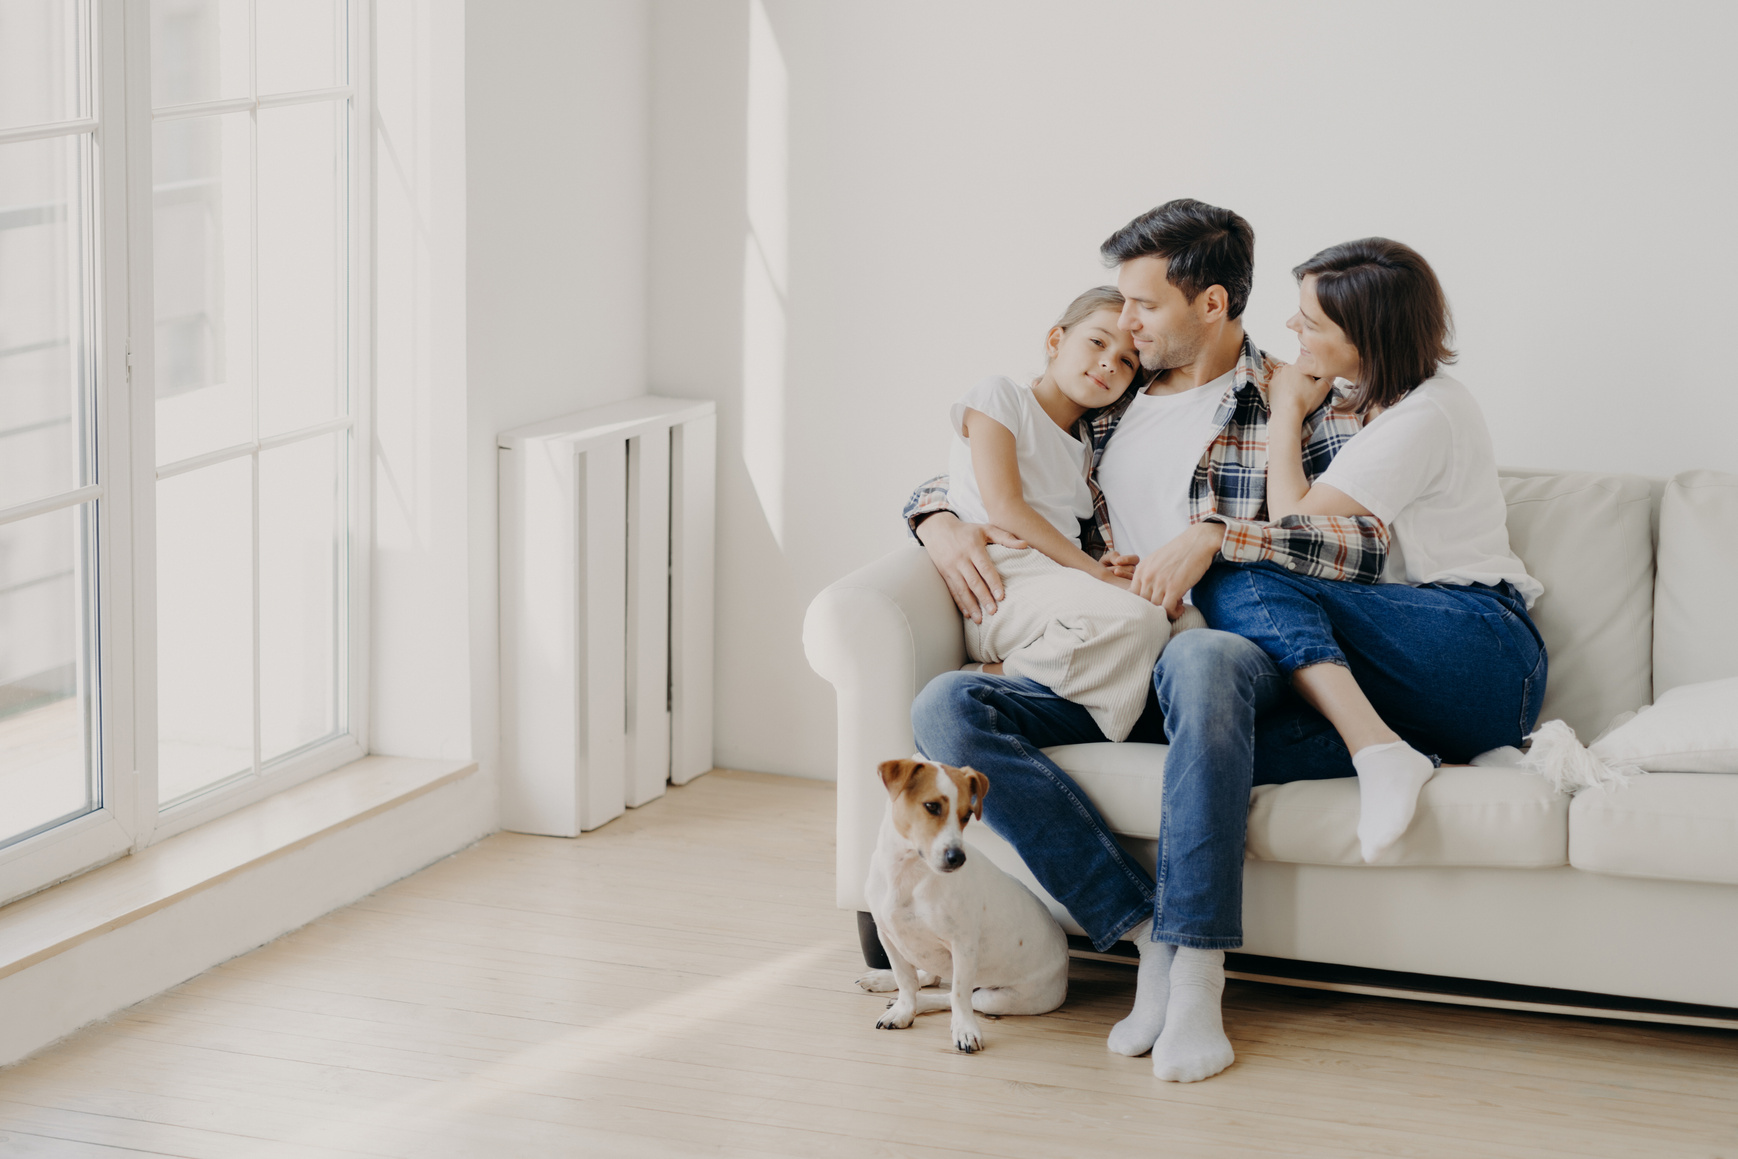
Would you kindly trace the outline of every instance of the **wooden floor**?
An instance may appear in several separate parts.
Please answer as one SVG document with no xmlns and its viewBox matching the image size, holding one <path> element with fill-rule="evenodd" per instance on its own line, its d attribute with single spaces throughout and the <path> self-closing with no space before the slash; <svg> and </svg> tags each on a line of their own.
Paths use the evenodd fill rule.
<svg viewBox="0 0 1738 1159">
<path fill-rule="evenodd" d="M 857 991 L 854 917 L 832 908 L 833 791 L 824 784 L 719 771 L 578 841 L 502 834 L 0 1073 L 0 1154 L 9 1159 L 159 1155 L 237 1159 L 268 1156 L 1034 1156 L 1686 1156 L 1738 1159 L 1738 1034 L 1506 1013 L 1230 983 L 1225 1020 L 1240 1061 L 1217 1079 L 1188 1087 L 1156 1082 L 1148 1060 L 1109 1055 L 1103 1038 L 1132 996 L 1132 969 L 1076 961 L 1068 1004 L 1050 1016 L 987 1022 L 987 1050 L 970 1057 L 952 1051 L 943 1014 L 901 1032 L 872 1029 L 884 1000 Z"/>
</svg>

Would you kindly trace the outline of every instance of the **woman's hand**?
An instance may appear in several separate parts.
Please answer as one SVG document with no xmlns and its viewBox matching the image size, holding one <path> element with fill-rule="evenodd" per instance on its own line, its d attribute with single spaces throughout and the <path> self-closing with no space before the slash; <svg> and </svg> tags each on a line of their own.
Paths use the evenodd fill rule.
<svg viewBox="0 0 1738 1159">
<path fill-rule="evenodd" d="M 990 542 L 1017 550 L 1028 546 L 1023 540 L 993 525 L 965 523 L 952 513 L 943 511 L 929 517 L 918 526 L 917 533 L 961 613 L 977 623 L 982 623 L 983 616 L 994 614 L 1004 594 L 1003 582 L 985 550 Z"/>
<path fill-rule="evenodd" d="M 1272 375 L 1268 384 L 1269 409 L 1272 414 L 1295 418 L 1300 421 L 1321 405 L 1331 391 L 1334 379 L 1330 376 L 1316 378 L 1305 374 L 1294 365 L 1280 365 Z"/>
</svg>

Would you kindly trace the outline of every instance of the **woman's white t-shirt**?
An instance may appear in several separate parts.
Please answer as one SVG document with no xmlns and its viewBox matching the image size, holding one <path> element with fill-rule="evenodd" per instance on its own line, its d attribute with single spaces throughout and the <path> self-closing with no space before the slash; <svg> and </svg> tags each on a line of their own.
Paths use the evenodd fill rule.
<svg viewBox="0 0 1738 1159">
<path fill-rule="evenodd" d="M 1465 385 L 1439 373 L 1380 414 L 1341 448 L 1317 483 L 1339 489 L 1386 523 L 1392 540 L 1382 582 L 1473 584 L 1512 583 L 1529 608 L 1544 590 L 1510 549 L 1506 526 L 1507 507 L 1500 488 L 1492 443 L 1478 404 Z"/>
<path fill-rule="evenodd" d="M 950 509 L 964 522 L 990 523 L 973 469 L 969 441 L 964 432 L 965 410 L 975 409 L 1007 428 L 1015 436 L 1018 473 L 1025 502 L 1069 540 L 1080 542 L 1080 520 L 1093 518 L 1094 508 L 1086 478 L 1087 448 L 1081 441 L 1064 431 L 1042 410 L 1031 389 L 999 375 L 979 382 L 949 413 L 954 436 L 950 450 L 948 501 Z"/>
</svg>

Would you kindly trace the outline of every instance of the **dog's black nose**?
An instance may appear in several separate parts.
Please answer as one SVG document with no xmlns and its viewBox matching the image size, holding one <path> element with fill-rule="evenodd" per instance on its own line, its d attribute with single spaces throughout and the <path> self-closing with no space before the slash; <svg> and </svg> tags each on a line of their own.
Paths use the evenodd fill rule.
<svg viewBox="0 0 1738 1159">
<path fill-rule="evenodd" d="M 966 862 L 966 856 L 962 848 L 955 847 L 945 850 L 942 861 L 949 870 L 957 869 Z"/>
</svg>

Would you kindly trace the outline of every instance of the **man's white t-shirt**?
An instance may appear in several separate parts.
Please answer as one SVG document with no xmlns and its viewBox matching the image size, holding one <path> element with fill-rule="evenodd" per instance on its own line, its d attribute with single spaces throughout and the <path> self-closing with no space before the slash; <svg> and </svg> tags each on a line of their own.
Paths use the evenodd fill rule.
<svg viewBox="0 0 1738 1159">
<path fill-rule="evenodd" d="M 1081 441 L 1064 431 L 1045 413 L 1029 387 L 1021 386 L 1009 378 L 997 376 L 983 380 L 949 411 L 954 436 L 950 450 L 948 506 L 964 522 L 990 523 L 973 469 L 969 441 L 964 432 L 965 409 L 977 410 L 1007 428 L 1015 437 L 1018 472 L 1025 502 L 1073 543 L 1080 543 L 1080 520 L 1093 518 L 1094 508 L 1086 477 L 1088 449 Z"/>
<path fill-rule="evenodd" d="M 1492 443 L 1478 404 L 1465 385 L 1439 373 L 1379 415 L 1341 448 L 1317 483 L 1337 488 L 1387 523 L 1391 542 L 1382 582 L 1480 584 L 1512 583 L 1529 607 L 1545 590 L 1510 549 L 1506 526 L 1507 507 L 1500 488 Z"/>
<path fill-rule="evenodd" d="M 1235 369 L 1195 389 L 1167 395 L 1137 393 L 1104 447 L 1096 478 L 1108 506 L 1115 551 L 1143 557 L 1167 544 L 1190 527 L 1189 496 L 1193 474 L 1218 429 L 1213 419 L 1235 376 Z"/>
</svg>

